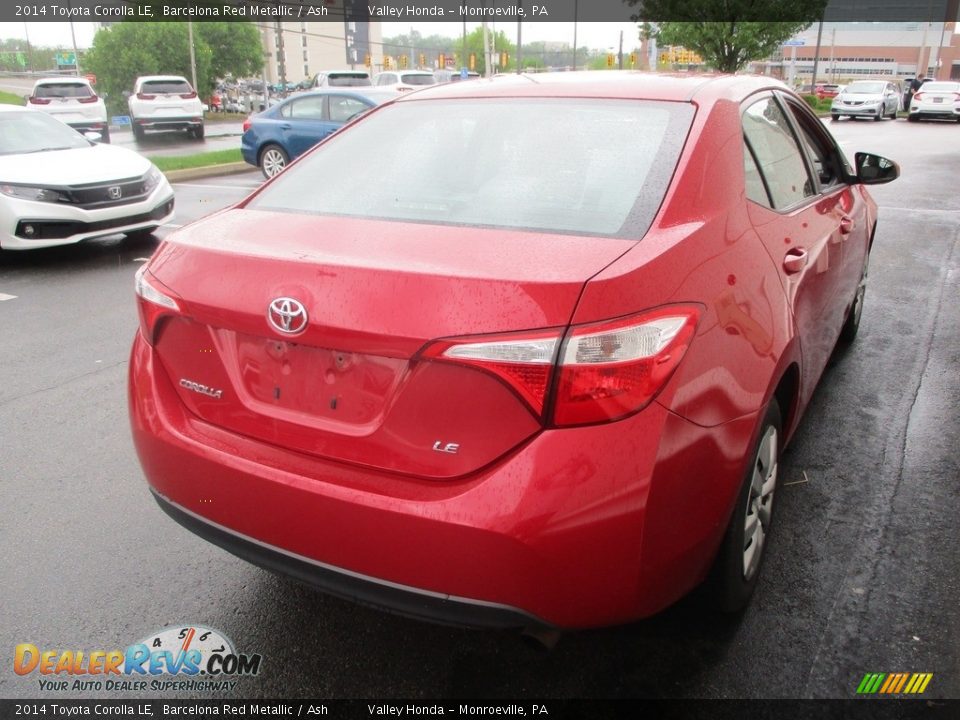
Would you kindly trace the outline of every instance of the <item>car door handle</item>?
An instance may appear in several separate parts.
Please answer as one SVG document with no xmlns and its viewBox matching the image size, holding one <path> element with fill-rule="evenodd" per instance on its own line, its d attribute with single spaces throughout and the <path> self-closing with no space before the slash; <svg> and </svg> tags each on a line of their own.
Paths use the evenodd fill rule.
<svg viewBox="0 0 960 720">
<path fill-rule="evenodd" d="M 284 130 L 288 130 L 292 128 L 291 124 L 287 123 L 281 123 L 280 128 Z"/>
<path fill-rule="evenodd" d="M 839 228 L 841 234 L 846 235 L 850 234 L 855 227 L 855 223 L 852 218 L 845 216 L 841 218 Z"/>
<path fill-rule="evenodd" d="M 806 266 L 808 254 L 804 248 L 794 248 L 787 252 L 784 258 L 783 265 L 784 271 L 788 274 L 794 274 L 801 271 Z"/>
</svg>

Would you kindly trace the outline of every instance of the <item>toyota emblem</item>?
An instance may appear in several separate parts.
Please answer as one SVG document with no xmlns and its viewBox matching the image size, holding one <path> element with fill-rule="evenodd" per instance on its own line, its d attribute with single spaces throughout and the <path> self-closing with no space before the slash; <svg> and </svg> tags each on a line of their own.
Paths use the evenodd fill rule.
<svg viewBox="0 0 960 720">
<path fill-rule="evenodd" d="M 269 305 L 267 315 L 270 325 L 279 332 L 292 335 L 300 333 L 307 327 L 308 318 L 306 310 L 302 303 L 292 298 L 286 297 L 281 297 L 273 300 Z"/>
</svg>

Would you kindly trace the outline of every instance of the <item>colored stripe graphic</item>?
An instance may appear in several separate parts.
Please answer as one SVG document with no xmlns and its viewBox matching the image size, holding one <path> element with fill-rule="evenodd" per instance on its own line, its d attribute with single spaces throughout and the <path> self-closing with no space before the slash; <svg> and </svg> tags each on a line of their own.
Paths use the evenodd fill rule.
<svg viewBox="0 0 960 720">
<path fill-rule="evenodd" d="M 933 677 L 933 673 L 866 673 L 857 688 L 857 694 L 923 694 Z"/>
</svg>

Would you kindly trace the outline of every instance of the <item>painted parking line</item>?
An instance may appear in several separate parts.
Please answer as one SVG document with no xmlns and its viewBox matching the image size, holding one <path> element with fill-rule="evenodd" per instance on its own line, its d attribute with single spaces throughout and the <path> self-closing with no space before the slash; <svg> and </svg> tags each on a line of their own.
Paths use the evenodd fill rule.
<svg viewBox="0 0 960 720">
<path fill-rule="evenodd" d="M 0 293 L 0 302 L 14 299 L 18 296 L 2 293 Z"/>
</svg>

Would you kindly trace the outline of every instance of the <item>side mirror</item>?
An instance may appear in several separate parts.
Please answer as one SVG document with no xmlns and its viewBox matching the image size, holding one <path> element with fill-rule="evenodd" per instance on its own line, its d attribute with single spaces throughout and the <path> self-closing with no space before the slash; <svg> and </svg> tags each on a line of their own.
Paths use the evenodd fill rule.
<svg viewBox="0 0 960 720">
<path fill-rule="evenodd" d="M 900 173 L 899 165 L 888 159 L 871 153 L 857 152 L 855 158 L 858 182 L 862 184 L 885 184 L 898 178 Z"/>
</svg>

